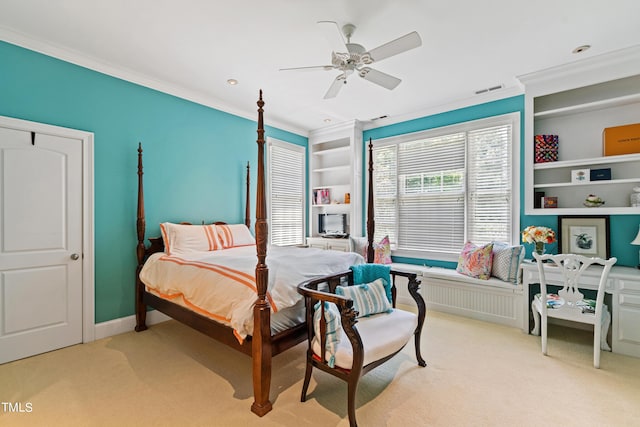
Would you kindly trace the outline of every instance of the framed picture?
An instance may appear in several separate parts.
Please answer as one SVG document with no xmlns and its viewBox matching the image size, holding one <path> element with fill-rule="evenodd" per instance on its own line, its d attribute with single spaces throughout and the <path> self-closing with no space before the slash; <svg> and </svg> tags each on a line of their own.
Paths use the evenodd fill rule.
<svg viewBox="0 0 640 427">
<path fill-rule="evenodd" d="M 330 190 L 327 188 L 322 188 L 314 190 L 314 200 L 316 205 L 323 205 L 330 204 L 331 199 L 330 198 Z"/>
<path fill-rule="evenodd" d="M 575 169 L 571 171 L 571 175 L 572 183 L 576 184 L 576 183 L 580 184 L 581 183 L 586 183 L 590 181 L 590 169 Z"/>
<path fill-rule="evenodd" d="M 607 260 L 610 256 L 609 215 L 604 216 L 558 216 L 558 227 L 559 231 L 558 243 L 559 253 L 571 253 L 583 255 L 589 257 L 599 257 Z"/>
</svg>

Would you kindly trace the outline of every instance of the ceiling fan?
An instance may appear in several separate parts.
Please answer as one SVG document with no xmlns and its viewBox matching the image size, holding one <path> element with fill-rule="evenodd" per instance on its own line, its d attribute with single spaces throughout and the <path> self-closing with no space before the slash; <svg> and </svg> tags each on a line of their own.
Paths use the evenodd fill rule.
<svg viewBox="0 0 640 427">
<path fill-rule="evenodd" d="M 353 24 L 344 24 L 341 33 L 336 21 L 318 21 L 319 25 L 332 45 L 331 64 L 327 65 L 289 68 L 283 68 L 279 71 L 300 70 L 339 70 L 340 74 L 335 78 L 325 95 L 324 99 L 335 98 L 343 85 L 347 83 L 348 76 L 355 72 L 364 79 L 391 90 L 398 86 L 401 79 L 368 67 L 371 64 L 420 46 L 422 42 L 418 33 L 414 31 L 368 51 L 361 44 L 351 43 L 351 38 L 356 28 Z M 342 33 L 347 38 L 345 43 Z"/>
</svg>

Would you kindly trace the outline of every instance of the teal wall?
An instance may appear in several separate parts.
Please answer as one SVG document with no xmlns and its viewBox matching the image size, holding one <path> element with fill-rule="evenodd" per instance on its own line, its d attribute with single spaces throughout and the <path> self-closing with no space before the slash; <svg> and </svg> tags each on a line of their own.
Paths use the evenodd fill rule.
<svg viewBox="0 0 640 427">
<path fill-rule="evenodd" d="M 368 142 L 369 138 L 376 139 L 384 138 L 441 127 L 513 112 L 520 112 L 521 150 L 520 168 L 521 172 L 520 189 L 520 205 L 522 209 L 520 216 L 520 230 L 530 225 L 546 226 L 558 231 L 558 221 L 556 215 L 532 216 L 524 215 L 524 94 L 500 100 L 450 111 L 365 131 L 363 135 L 363 140 Z M 618 258 L 618 265 L 633 266 L 638 265 L 638 247 L 628 244 L 636 235 L 640 221 L 640 215 L 611 215 L 610 223 L 611 255 Z M 432 260 L 398 257 L 394 257 L 394 262 L 401 262 L 455 268 L 456 263 Z M 547 247 L 548 252 L 557 253 L 557 242 Z M 527 257 L 531 258 L 532 244 L 524 244 L 527 251 Z M 362 191 L 366 198 L 367 192 Z M 363 200 L 363 207 L 367 202 Z"/>
<path fill-rule="evenodd" d="M 252 168 L 252 206 L 255 198 L 257 144 L 256 122 L 118 79 L 0 41 L 0 115 L 87 131 L 94 132 L 95 266 L 95 319 L 97 323 L 134 314 L 134 296 L 137 184 L 137 142 L 143 143 L 147 236 L 158 235 L 160 221 L 212 221 L 243 222 L 244 212 L 246 162 L 250 161 Z M 265 135 L 307 147 L 307 138 L 268 126 Z M 269 121 L 268 92 L 265 96 L 265 123 Z"/>
</svg>

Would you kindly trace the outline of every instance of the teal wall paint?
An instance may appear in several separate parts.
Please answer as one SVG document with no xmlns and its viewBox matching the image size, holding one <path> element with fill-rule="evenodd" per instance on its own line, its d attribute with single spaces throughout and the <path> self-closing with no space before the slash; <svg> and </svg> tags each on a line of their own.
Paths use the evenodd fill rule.
<svg viewBox="0 0 640 427">
<path fill-rule="evenodd" d="M 524 214 L 524 95 L 520 95 L 495 101 L 454 110 L 369 130 L 363 132 L 363 139 L 366 143 L 363 148 L 363 158 L 366 159 L 366 149 L 369 139 L 379 139 L 446 126 L 469 121 L 515 112 L 520 112 L 520 149 L 521 153 L 520 166 L 521 175 L 520 186 L 520 230 L 530 225 L 546 226 L 558 231 L 558 217 L 554 215 L 530 216 Z M 634 266 L 638 264 L 638 248 L 629 243 L 636 235 L 640 221 L 640 215 L 611 215 L 610 222 L 611 255 L 618 258 L 618 265 Z M 456 263 L 424 259 L 401 257 L 394 257 L 394 262 L 399 262 L 433 266 L 455 268 Z M 557 253 L 557 242 L 546 247 L 549 253 Z M 532 244 L 524 244 L 527 251 L 527 257 L 531 258 Z M 366 206 L 366 192 L 363 185 L 363 206 Z"/>
<path fill-rule="evenodd" d="M 95 319 L 97 323 L 134 314 L 134 296 L 137 184 L 137 145 L 142 141 L 144 153 L 144 172 L 147 237 L 158 235 L 160 221 L 212 221 L 243 222 L 244 212 L 246 162 L 252 165 L 251 177 L 252 225 L 255 221 L 255 200 L 257 137 L 255 121 L 236 116 L 106 75 L 0 41 L 0 115 L 87 131 L 94 132 L 95 268 Z M 304 137 L 266 125 L 265 135 L 306 147 L 308 140 Z M 268 124 L 268 94 L 265 94 L 265 120 Z"/>
</svg>

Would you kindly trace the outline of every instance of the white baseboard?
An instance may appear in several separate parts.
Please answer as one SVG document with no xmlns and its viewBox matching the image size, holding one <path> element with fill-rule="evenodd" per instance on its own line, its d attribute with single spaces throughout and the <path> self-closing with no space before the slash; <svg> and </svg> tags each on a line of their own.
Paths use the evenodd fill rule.
<svg viewBox="0 0 640 427">
<path fill-rule="evenodd" d="M 135 315 L 125 317 L 95 324 L 95 333 L 94 335 L 96 340 L 132 331 L 134 330 L 136 323 L 136 319 Z M 147 312 L 146 324 L 151 325 L 163 322 L 172 319 L 159 311 L 154 310 Z"/>
</svg>

